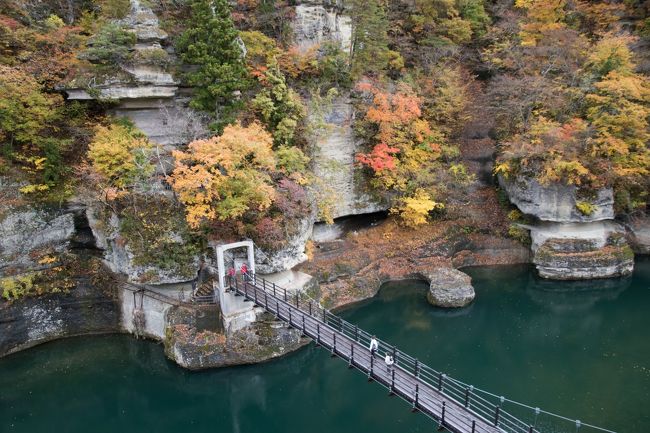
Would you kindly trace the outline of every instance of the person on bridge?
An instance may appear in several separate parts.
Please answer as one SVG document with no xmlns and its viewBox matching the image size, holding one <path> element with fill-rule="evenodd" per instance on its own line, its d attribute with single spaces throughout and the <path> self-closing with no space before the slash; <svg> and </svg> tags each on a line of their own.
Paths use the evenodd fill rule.
<svg viewBox="0 0 650 433">
<path fill-rule="evenodd" d="M 372 353 L 376 352 L 378 349 L 378 342 L 375 336 L 373 335 L 371 338 L 370 342 L 369 349 L 371 352 Z"/>
<path fill-rule="evenodd" d="M 386 354 L 384 360 L 387 367 L 387 373 L 390 373 L 391 369 L 395 362 L 393 358 L 390 354 Z"/>
<path fill-rule="evenodd" d="M 241 266 L 240 271 L 244 280 L 246 280 L 246 276 L 248 272 L 248 269 L 246 263 L 243 263 Z"/>
<path fill-rule="evenodd" d="M 227 272 L 229 283 L 230 286 L 234 284 L 234 280 L 236 273 L 235 269 L 234 267 L 230 267 Z"/>
</svg>

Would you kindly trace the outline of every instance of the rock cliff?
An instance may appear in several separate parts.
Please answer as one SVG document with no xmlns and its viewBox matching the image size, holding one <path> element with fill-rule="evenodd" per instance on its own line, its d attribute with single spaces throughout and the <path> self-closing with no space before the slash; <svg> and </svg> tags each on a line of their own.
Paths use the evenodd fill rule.
<svg viewBox="0 0 650 433">
<path fill-rule="evenodd" d="M 519 175 L 516 179 L 499 179 L 500 184 L 507 193 L 512 203 L 524 213 L 536 218 L 539 222 L 524 226 L 531 232 L 533 260 L 541 277 L 550 279 L 567 280 L 616 277 L 631 274 L 633 267 L 633 254 L 624 237 L 625 230 L 618 222 L 614 221 L 613 194 L 612 189 L 603 189 L 582 198 L 576 186 L 559 184 L 542 185 L 537 180 Z"/>
</svg>

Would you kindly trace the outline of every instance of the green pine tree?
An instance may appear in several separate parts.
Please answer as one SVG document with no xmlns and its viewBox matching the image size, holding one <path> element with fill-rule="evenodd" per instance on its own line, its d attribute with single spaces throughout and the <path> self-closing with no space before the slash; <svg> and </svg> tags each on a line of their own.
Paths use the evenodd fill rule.
<svg viewBox="0 0 650 433">
<path fill-rule="evenodd" d="M 389 59 L 388 38 L 387 31 L 389 24 L 382 0 L 349 0 L 349 5 L 353 26 L 350 58 L 352 74 L 357 77 L 365 73 L 377 73 L 386 68 Z"/>
<path fill-rule="evenodd" d="M 198 66 L 197 70 L 187 74 L 188 81 L 195 89 L 191 107 L 205 111 L 215 113 L 216 119 L 212 126 L 218 133 L 222 132 L 224 126 L 234 121 L 238 112 L 242 107 L 241 94 L 250 85 L 248 72 L 245 66 L 240 39 L 232 20 L 230 7 L 227 0 L 192 0 L 190 26 L 179 38 L 178 47 L 184 62 Z"/>
</svg>

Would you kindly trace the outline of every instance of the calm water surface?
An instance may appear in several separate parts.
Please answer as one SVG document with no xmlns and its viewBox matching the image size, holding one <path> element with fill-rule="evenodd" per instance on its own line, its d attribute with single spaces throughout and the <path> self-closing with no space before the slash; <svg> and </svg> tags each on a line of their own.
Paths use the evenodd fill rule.
<svg viewBox="0 0 650 433">
<path fill-rule="evenodd" d="M 474 385 L 550 410 L 625 433 L 650 431 L 650 260 L 638 261 L 634 277 L 620 280 L 573 283 L 544 282 L 536 278 L 528 267 L 489 267 L 470 270 L 477 292 L 476 302 L 469 308 L 452 312 L 432 308 L 424 299 L 424 286 L 414 283 L 386 284 L 376 298 L 343 312 L 345 318 L 391 342 L 431 365 Z M 363 432 L 394 433 L 436 431 L 424 416 L 410 413 L 404 401 L 387 397 L 385 389 L 376 384 L 368 384 L 361 374 L 347 369 L 345 363 L 312 346 L 275 361 L 260 365 L 188 373 L 165 359 L 160 345 L 123 336 L 68 338 L 0 359 L 0 432 L 108 432 L 359 433 Z"/>
</svg>

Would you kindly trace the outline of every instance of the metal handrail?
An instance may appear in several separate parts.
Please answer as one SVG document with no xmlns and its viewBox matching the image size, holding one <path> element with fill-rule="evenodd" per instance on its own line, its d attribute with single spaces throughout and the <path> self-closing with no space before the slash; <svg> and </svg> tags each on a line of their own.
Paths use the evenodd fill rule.
<svg viewBox="0 0 650 433">
<path fill-rule="evenodd" d="M 543 414 L 560 421 L 569 422 L 576 429 L 571 432 L 577 432 L 581 428 L 589 428 L 608 433 L 617 432 L 566 417 L 505 398 L 465 383 L 430 367 L 385 341 L 375 337 L 379 345 L 375 353 L 382 357 L 390 353 L 394 358 L 396 367 L 413 374 L 453 401 L 466 407 L 468 411 L 489 422 L 494 420 L 500 430 L 509 433 L 533 433 L 542 431 L 536 426 L 540 423 L 539 416 Z M 331 328 L 332 332 L 338 332 L 360 344 L 368 346 L 373 335 L 341 318 L 322 306 L 321 302 L 300 291 L 290 295 L 286 289 L 253 274 L 248 273 L 243 275 L 244 282 L 252 283 L 253 286 L 284 301 L 292 307 L 321 321 Z M 502 408 L 506 402 L 531 411 L 532 423 L 527 423 Z M 469 404 L 466 406 L 468 389 L 470 392 Z M 490 401 L 495 398 L 497 402 Z"/>
</svg>

